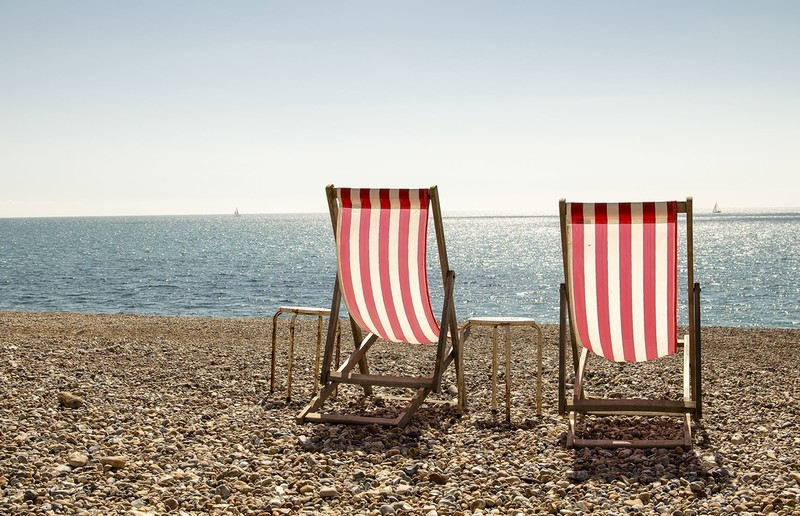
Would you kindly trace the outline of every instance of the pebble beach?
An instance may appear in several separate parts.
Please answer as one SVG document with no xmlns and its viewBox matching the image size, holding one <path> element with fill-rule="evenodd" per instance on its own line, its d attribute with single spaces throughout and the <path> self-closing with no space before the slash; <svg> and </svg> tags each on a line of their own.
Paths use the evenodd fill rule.
<svg viewBox="0 0 800 516">
<path fill-rule="evenodd" d="M 466 411 L 460 415 L 452 405 L 455 374 L 446 373 L 443 392 L 430 397 L 405 428 L 296 423 L 296 415 L 313 395 L 317 320 L 297 320 L 291 397 L 287 400 L 288 320 L 280 320 L 274 392 L 270 392 L 271 313 L 262 318 L 211 318 L 9 312 L 0 312 L 0 514 L 220 514 L 467 515 L 494 514 L 733 514 L 800 515 L 800 329 L 702 328 L 704 413 L 693 429 L 694 446 L 688 449 L 566 449 L 566 419 L 557 414 L 558 326 L 544 325 L 542 415 L 536 413 L 536 354 L 531 332 L 516 327 L 512 333 L 511 418 L 506 422 L 503 396 L 506 377 L 500 370 L 497 412 L 492 410 L 491 331 L 476 327 L 465 344 Z M 638 390 L 653 395 L 673 395 L 681 386 L 679 363 L 671 358 L 632 369 L 596 361 L 588 380 L 599 392 Z M 377 345 L 370 366 L 376 371 L 427 372 L 432 366 L 430 347 Z M 586 433 L 656 436 L 681 430 L 668 420 L 594 419 L 581 424 Z M 340 389 L 334 404 L 350 410 L 394 411 L 393 391 L 364 400 L 359 391 Z M 342 354 L 353 347 L 349 331 L 343 327 Z"/>
</svg>

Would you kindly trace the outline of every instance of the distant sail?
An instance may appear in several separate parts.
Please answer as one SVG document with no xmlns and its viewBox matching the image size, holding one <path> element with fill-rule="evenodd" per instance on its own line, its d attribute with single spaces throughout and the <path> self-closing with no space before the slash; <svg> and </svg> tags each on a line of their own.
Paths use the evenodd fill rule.
<svg viewBox="0 0 800 516">
<path fill-rule="evenodd" d="M 240 214 L 238 210 L 238 206 L 235 210 L 234 215 L 235 217 L 239 217 L 240 215 Z"/>
<path fill-rule="evenodd" d="M 715 202 L 715 204 L 713 208 L 712 213 L 718 214 L 716 213 L 721 213 L 721 211 L 718 206 L 718 203 Z"/>
</svg>

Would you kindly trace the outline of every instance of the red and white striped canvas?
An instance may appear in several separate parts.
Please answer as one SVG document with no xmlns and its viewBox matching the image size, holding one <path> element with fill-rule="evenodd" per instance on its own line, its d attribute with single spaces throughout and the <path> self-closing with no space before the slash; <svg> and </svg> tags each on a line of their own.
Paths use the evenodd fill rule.
<svg viewBox="0 0 800 516">
<path fill-rule="evenodd" d="M 674 353 L 677 349 L 677 201 L 635 203 L 567 203 L 567 251 L 569 272 L 567 280 L 571 304 L 571 314 L 578 342 L 591 351 L 612 361 L 646 361 Z"/>
<path fill-rule="evenodd" d="M 350 314 L 361 327 L 388 341 L 416 343 L 430 343 L 438 340 L 440 329 L 432 310 L 428 287 L 426 259 L 428 213 L 430 202 L 428 189 L 360 189 L 342 188 L 338 190 L 339 202 L 336 243 L 341 291 Z"/>
</svg>

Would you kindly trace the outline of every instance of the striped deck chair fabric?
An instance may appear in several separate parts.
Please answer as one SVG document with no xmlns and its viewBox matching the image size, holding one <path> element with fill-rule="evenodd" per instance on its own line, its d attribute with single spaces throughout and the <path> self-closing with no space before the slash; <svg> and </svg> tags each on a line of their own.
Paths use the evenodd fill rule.
<svg viewBox="0 0 800 516">
<path fill-rule="evenodd" d="M 567 203 L 567 286 L 572 303 L 570 309 L 578 343 L 594 353 L 613 361 L 646 361 L 677 352 L 677 201 L 633 203 Z"/>
<path fill-rule="evenodd" d="M 341 188 L 338 192 L 340 205 L 337 224 L 336 247 L 342 296 L 351 315 L 361 327 L 389 341 L 415 343 L 432 343 L 438 340 L 440 329 L 432 309 L 428 288 L 427 269 L 427 245 L 429 194 L 428 189 L 365 189 Z"/>
</svg>

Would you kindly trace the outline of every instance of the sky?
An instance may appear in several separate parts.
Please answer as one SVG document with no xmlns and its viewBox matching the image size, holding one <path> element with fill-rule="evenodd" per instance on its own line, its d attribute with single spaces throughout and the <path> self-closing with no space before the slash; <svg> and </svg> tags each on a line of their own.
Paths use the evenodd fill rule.
<svg viewBox="0 0 800 516">
<path fill-rule="evenodd" d="M 576 1 L 326 0 L 272 1 L 138 0 L 134 2 L 0 0 L 0 217 L 201 214 L 326 212 L 325 186 L 382 187 L 438 187 L 443 212 L 557 213 L 558 199 L 589 201 L 694 199 L 695 211 L 710 211 L 716 201 L 722 210 L 800 208 L 800 1 Z"/>
</svg>

